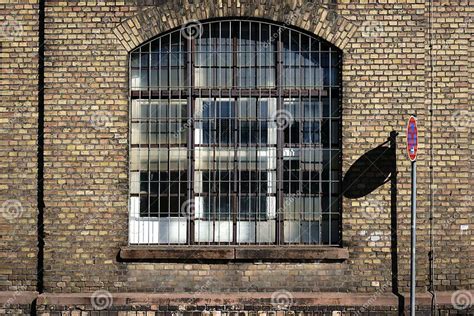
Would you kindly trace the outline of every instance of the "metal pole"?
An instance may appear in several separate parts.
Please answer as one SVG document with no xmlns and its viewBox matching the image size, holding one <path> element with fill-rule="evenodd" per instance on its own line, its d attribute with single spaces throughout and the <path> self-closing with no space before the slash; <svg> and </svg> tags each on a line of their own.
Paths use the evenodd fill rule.
<svg viewBox="0 0 474 316">
<path fill-rule="evenodd" d="M 415 299 L 416 277 L 415 261 L 416 249 L 416 160 L 412 162 L 412 172 L 411 179 L 412 177 L 411 189 L 412 193 L 411 200 L 412 200 L 411 205 L 411 267 L 410 296 L 410 305 L 411 311 L 410 315 L 415 316 Z"/>
</svg>

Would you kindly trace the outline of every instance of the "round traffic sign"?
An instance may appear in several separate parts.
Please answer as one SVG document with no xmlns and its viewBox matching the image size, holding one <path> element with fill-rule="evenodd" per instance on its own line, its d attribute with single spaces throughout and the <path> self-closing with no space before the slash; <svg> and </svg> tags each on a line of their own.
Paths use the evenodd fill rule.
<svg viewBox="0 0 474 316">
<path fill-rule="evenodd" d="M 411 161 L 415 161 L 417 156 L 418 144 L 418 133 L 416 117 L 412 116 L 411 116 L 408 122 L 407 129 L 407 150 L 408 156 Z"/>
</svg>

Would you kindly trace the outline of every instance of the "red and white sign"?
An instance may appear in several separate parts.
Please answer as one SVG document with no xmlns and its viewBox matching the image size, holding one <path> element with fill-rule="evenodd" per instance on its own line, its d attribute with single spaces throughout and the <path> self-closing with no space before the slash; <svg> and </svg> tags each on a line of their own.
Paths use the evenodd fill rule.
<svg viewBox="0 0 474 316">
<path fill-rule="evenodd" d="M 417 156 L 418 144 L 418 136 L 417 121 L 415 117 L 411 116 L 408 122 L 407 129 L 407 150 L 408 156 L 411 161 L 415 161 Z"/>
</svg>

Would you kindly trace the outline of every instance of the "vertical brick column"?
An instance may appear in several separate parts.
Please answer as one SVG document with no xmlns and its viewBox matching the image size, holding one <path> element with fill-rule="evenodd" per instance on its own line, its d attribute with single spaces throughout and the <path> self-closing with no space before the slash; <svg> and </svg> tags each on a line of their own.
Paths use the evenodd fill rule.
<svg viewBox="0 0 474 316">
<path fill-rule="evenodd" d="M 38 1 L 0 1 L 0 123 L 0 291 L 33 291 L 36 286 L 36 229 L 37 149 L 37 125 L 38 43 Z"/>
<path fill-rule="evenodd" d="M 474 125 L 473 98 L 473 71 L 474 58 L 472 53 L 474 30 L 474 7 L 471 1 L 457 0 L 453 1 L 433 1 L 431 34 L 433 44 L 432 49 L 433 71 L 432 77 L 433 85 L 433 123 L 432 138 L 434 179 L 433 184 L 435 267 L 435 288 L 440 290 L 472 289 L 473 273 L 473 215 L 474 211 L 473 170 L 473 140 L 472 133 Z"/>
</svg>

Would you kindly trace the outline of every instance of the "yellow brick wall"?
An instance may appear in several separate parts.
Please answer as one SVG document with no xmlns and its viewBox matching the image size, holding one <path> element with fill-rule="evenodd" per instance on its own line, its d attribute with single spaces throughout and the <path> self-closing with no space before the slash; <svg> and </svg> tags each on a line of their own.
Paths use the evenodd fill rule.
<svg viewBox="0 0 474 316">
<path fill-rule="evenodd" d="M 163 0 L 159 6 L 136 6 L 127 1 L 46 1 L 45 82 L 45 285 L 48 292 L 86 292 L 104 289 L 113 292 L 154 291 L 158 292 L 201 291 L 204 283 L 208 292 L 235 291 L 274 291 L 282 288 L 292 291 L 390 292 L 392 256 L 391 249 L 390 182 L 361 199 L 343 199 L 343 241 L 350 251 L 350 259 L 341 263 L 286 263 L 264 264 L 245 263 L 213 264 L 132 263 L 116 262 L 120 247 L 127 245 L 128 121 L 128 52 L 142 42 L 192 19 L 232 16 L 250 16 L 283 22 L 290 13 L 294 25 L 328 40 L 343 50 L 343 173 L 362 155 L 386 141 L 391 131 L 399 132 L 396 151 L 397 169 L 398 278 L 401 291 L 406 291 L 409 283 L 410 211 L 410 163 L 406 157 L 405 130 L 409 115 L 415 113 L 419 118 L 420 145 L 418 165 L 418 288 L 424 292 L 428 286 L 429 216 L 431 190 L 433 194 L 436 288 L 441 291 L 472 288 L 473 273 L 472 200 L 472 115 L 473 68 L 472 27 L 473 5 L 465 1 L 435 1 L 430 15 L 429 3 L 423 0 L 386 1 L 337 1 L 337 5 L 318 2 L 288 1 L 229 1 L 188 3 Z M 4 289 L 31 283 L 34 279 L 36 115 L 35 60 L 21 55 L 36 49 L 35 41 L 26 36 L 2 45 L 2 55 L 17 74 L 8 74 L 1 88 L 9 103 L 22 102 L 13 114 L 2 100 L 2 127 L 25 110 L 25 126 L 8 128 L 1 141 L 3 156 L 17 159 L 0 162 L 9 170 L 0 177 L 0 196 L 5 200 L 17 197 L 32 210 L 23 220 L 20 242 L 26 244 L 18 256 L 29 259 L 13 268 L 11 259 L 0 258 L 8 280 L 0 285 Z M 36 21 L 29 19 L 28 10 L 36 8 L 35 4 L 23 4 L 24 8 L 1 4 L 8 15 L 19 15 L 26 33 L 34 37 Z M 430 17 L 432 21 L 434 73 L 430 61 Z M 14 244 L 13 233 L 9 233 L 7 246 Z M 2 225 L 10 231 L 18 224 Z M 434 100 L 430 102 L 432 79 Z M 431 165 L 434 178 L 430 179 Z"/>
<path fill-rule="evenodd" d="M 0 290 L 34 290 L 36 285 L 36 216 L 37 159 L 37 131 L 38 55 L 38 1 L 0 1 L 0 140 Z"/>
</svg>

